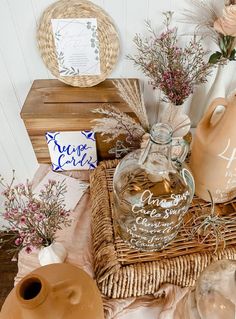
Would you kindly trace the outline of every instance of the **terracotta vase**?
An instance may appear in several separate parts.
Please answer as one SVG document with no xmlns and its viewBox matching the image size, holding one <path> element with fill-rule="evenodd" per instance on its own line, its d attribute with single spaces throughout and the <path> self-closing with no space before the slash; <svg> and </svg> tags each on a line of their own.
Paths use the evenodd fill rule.
<svg viewBox="0 0 236 319">
<path fill-rule="evenodd" d="M 67 264 L 53 264 L 48 266 L 40 267 L 21 280 L 8 296 L 2 308 L 0 315 L 0 319 L 41 319 L 45 318 L 56 319 L 104 319 L 102 300 L 98 289 L 94 281 L 82 270 L 74 266 Z"/>
<path fill-rule="evenodd" d="M 213 199 L 215 203 L 221 203 L 230 200 L 236 196 L 236 127 L 235 123 L 236 115 L 236 93 L 230 95 L 227 99 L 222 98 L 218 98 L 213 101 L 203 118 L 197 127 L 195 137 L 193 142 L 191 158 L 190 159 L 190 166 L 195 180 L 196 188 L 196 194 L 203 199 L 207 201 L 210 201 L 208 190 L 211 192 Z M 217 122 L 212 123 L 211 119 L 215 110 L 218 105 L 222 105 L 226 108 Z"/>
</svg>

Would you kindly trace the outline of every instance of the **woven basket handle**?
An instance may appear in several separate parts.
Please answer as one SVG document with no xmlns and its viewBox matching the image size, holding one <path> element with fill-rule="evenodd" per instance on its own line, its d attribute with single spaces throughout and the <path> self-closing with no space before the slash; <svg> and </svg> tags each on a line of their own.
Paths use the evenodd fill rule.
<svg viewBox="0 0 236 319">
<path fill-rule="evenodd" d="M 213 101 L 210 105 L 207 112 L 206 113 L 201 121 L 200 120 L 199 126 L 201 126 L 205 128 L 206 129 L 208 129 L 216 126 L 221 122 L 223 117 L 224 117 L 224 114 L 222 114 L 221 118 L 218 120 L 216 124 L 212 124 L 211 121 L 212 116 L 217 106 L 222 105 L 226 108 L 228 105 L 228 103 L 226 99 L 224 98 L 217 98 L 213 100 Z"/>
</svg>

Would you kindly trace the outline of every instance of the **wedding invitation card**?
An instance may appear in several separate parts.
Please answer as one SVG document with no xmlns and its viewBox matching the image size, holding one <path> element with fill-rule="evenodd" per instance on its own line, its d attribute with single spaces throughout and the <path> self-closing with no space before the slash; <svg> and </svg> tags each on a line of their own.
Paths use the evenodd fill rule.
<svg viewBox="0 0 236 319">
<path fill-rule="evenodd" d="M 100 60 L 99 43 L 97 29 L 97 18 L 81 18 L 79 19 L 51 19 L 52 25 L 53 33 L 57 55 L 59 70 L 61 76 L 72 76 L 95 75 L 101 75 L 100 64 Z"/>
</svg>

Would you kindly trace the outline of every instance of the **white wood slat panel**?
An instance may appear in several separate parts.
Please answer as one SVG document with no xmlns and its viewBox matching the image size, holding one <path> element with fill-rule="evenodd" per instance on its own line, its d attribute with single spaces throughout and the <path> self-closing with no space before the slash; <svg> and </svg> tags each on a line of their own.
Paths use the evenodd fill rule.
<svg viewBox="0 0 236 319">
<path fill-rule="evenodd" d="M 38 23 L 40 18 L 45 10 L 52 4 L 56 2 L 55 0 L 31 0 L 32 2 L 33 9 L 35 18 L 36 20 L 37 25 Z"/>
<path fill-rule="evenodd" d="M 31 177 L 36 167 L 36 159 L 28 136 L 25 128 L 23 122 L 20 117 L 20 111 L 17 104 L 17 99 L 6 69 L 6 67 L 0 53 L 0 75 L 1 73 L 0 82 L 0 93 L 1 111 L 5 116 L 5 120 L 3 124 L 6 126 L 4 130 L 1 125 L 2 135 L 2 143 L 7 143 L 2 145 L 8 146 L 8 137 L 14 139 L 14 147 L 9 145 L 9 150 L 15 150 L 16 156 L 9 157 L 16 166 L 19 166 L 20 173 L 27 175 L 27 174 Z M 7 128 L 6 123 L 8 123 L 8 131 Z M 11 153 L 12 156 L 15 153 Z"/>
<path fill-rule="evenodd" d="M 184 10 L 187 9 L 194 11 L 192 12 L 197 11 L 191 3 L 191 1 L 172 1 L 172 6 L 171 10 L 174 12 L 173 19 L 174 24 L 178 27 L 178 34 L 181 35 L 191 35 L 193 34 L 195 30 L 195 26 L 191 24 L 186 24 L 184 21 Z"/>
<path fill-rule="evenodd" d="M 29 70 L 31 80 L 45 78 L 47 78 L 48 75 L 40 56 L 39 51 L 37 47 L 36 34 L 36 19 L 34 15 L 34 12 L 31 0 L 24 0 L 18 1 L 12 0 L 8 0 L 10 10 L 12 14 L 15 24 L 16 30 L 16 34 L 18 35 L 20 46 L 21 46 L 25 61 L 27 65 L 27 69 Z M 24 15 L 22 20 L 22 14 Z M 23 14 L 18 13 L 21 12 Z"/>
<path fill-rule="evenodd" d="M 30 84 L 30 78 L 29 74 L 23 54 L 22 49 L 18 40 L 14 23 L 8 4 L 6 0 L 1 0 L 0 3 L 0 50 L 2 54 L 1 58 L 6 67 L 7 71 L 9 75 L 11 84 L 14 89 L 13 94 L 16 96 L 19 109 L 20 109 L 23 102 L 28 91 Z"/>
<path fill-rule="evenodd" d="M 1 167 L 0 174 L 4 179 L 9 184 L 12 178 L 12 170 L 14 165 L 11 165 L 11 160 L 9 157 L 8 153 L 5 149 L 4 145 L 1 142 L 0 145 L 1 163 Z M 4 116 L 0 116 L 0 124 L 5 120 Z M 2 124 L 1 126 L 0 133 L 2 132 Z M 1 186 L 0 188 L 0 193 L 1 191 Z M 1 197 L 0 195 L 0 199 L 1 201 Z M 0 113 L 1 115 L 3 114 L 1 113 Z"/>
<path fill-rule="evenodd" d="M 5 160 L 8 160 L 11 170 L 16 169 L 16 174 L 19 179 L 23 179 L 24 177 L 28 175 L 28 171 L 23 159 L 22 153 L 20 149 L 20 145 L 17 144 L 17 142 L 14 137 L 13 132 L 9 124 L 9 121 L 4 111 L 4 105 L 0 101 L 0 143 L 5 150 L 6 158 Z M 0 174 L 5 175 L 2 171 L 1 167 Z"/>
<path fill-rule="evenodd" d="M 8 155 L 5 150 L 2 144 L 0 142 L 0 153 L 1 159 L 0 163 L 1 165 L 0 174 L 4 179 L 4 183 L 10 184 L 9 183 L 11 182 L 13 175 L 12 166 L 11 168 L 9 157 L 8 159 Z M 4 208 L 4 198 L 1 194 L 0 197 L 0 208 L 2 212 Z M 9 224 L 1 217 L 1 213 L 0 216 L 0 229 L 2 225 L 6 226 Z M 4 189 L 2 185 L 0 185 L 0 195 Z M 0 118 L 0 126 L 1 124 L 1 116 Z M 1 133 L 1 125 L 0 127 L 0 135 Z M 17 180 L 17 175 L 16 177 L 16 182 Z"/>
<path fill-rule="evenodd" d="M 104 0 L 91 0 L 93 3 L 97 5 L 102 7 L 103 9 L 104 5 Z"/>
<path fill-rule="evenodd" d="M 148 13 L 148 17 L 151 21 L 153 26 L 156 26 L 156 28 L 160 28 L 162 24 L 163 18 L 162 12 L 171 11 L 172 9 L 172 0 L 158 0 L 160 1 L 153 0 L 149 0 Z"/>
<path fill-rule="evenodd" d="M 142 0 L 138 1 L 134 0 L 126 1 L 126 12 L 125 21 L 126 25 L 125 30 L 125 35 L 126 39 L 124 47 L 124 55 L 131 54 L 135 54 L 136 48 L 133 42 L 133 39 L 136 33 L 139 33 L 145 35 L 146 33 L 144 23 L 148 16 L 148 1 Z M 134 66 L 132 61 L 125 59 L 124 62 L 124 68 L 123 77 L 138 77 L 142 78 L 143 74 L 136 68 Z"/>
</svg>

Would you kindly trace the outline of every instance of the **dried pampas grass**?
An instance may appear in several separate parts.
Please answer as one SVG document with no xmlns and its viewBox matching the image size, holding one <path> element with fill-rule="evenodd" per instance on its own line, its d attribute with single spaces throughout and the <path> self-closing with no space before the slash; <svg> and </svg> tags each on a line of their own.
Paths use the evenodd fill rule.
<svg viewBox="0 0 236 319">
<path fill-rule="evenodd" d="M 132 85 L 130 81 L 127 79 L 123 79 L 120 81 L 113 81 L 114 84 L 118 90 L 121 97 L 127 104 L 130 108 L 137 116 L 141 124 L 145 130 L 149 130 L 149 123 L 145 106 L 142 93 L 141 95 L 140 93 L 141 89 L 140 88 L 135 81 L 133 85 Z"/>
<path fill-rule="evenodd" d="M 194 25 L 196 25 L 196 33 L 204 37 L 208 36 L 208 37 L 212 38 L 214 42 L 218 44 L 219 35 L 214 28 L 214 23 L 218 18 L 221 14 L 223 7 L 225 3 L 224 0 L 191 0 L 187 1 L 192 5 L 192 9 L 184 9 L 182 22 Z"/>
<path fill-rule="evenodd" d="M 116 138 L 120 135 L 126 135 L 126 140 L 130 143 L 139 141 L 140 143 L 142 137 L 145 133 L 144 128 L 131 117 L 117 108 L 111 105 L 105 105 L 92 111 L 95 113 L 104 115 L 104 117 L 92 121 L 96 123 L 93 129 L 96 133 L 101 133 L 101 135 L 110 135 L 103 141 L 110 142 Z"/>
</svg>

